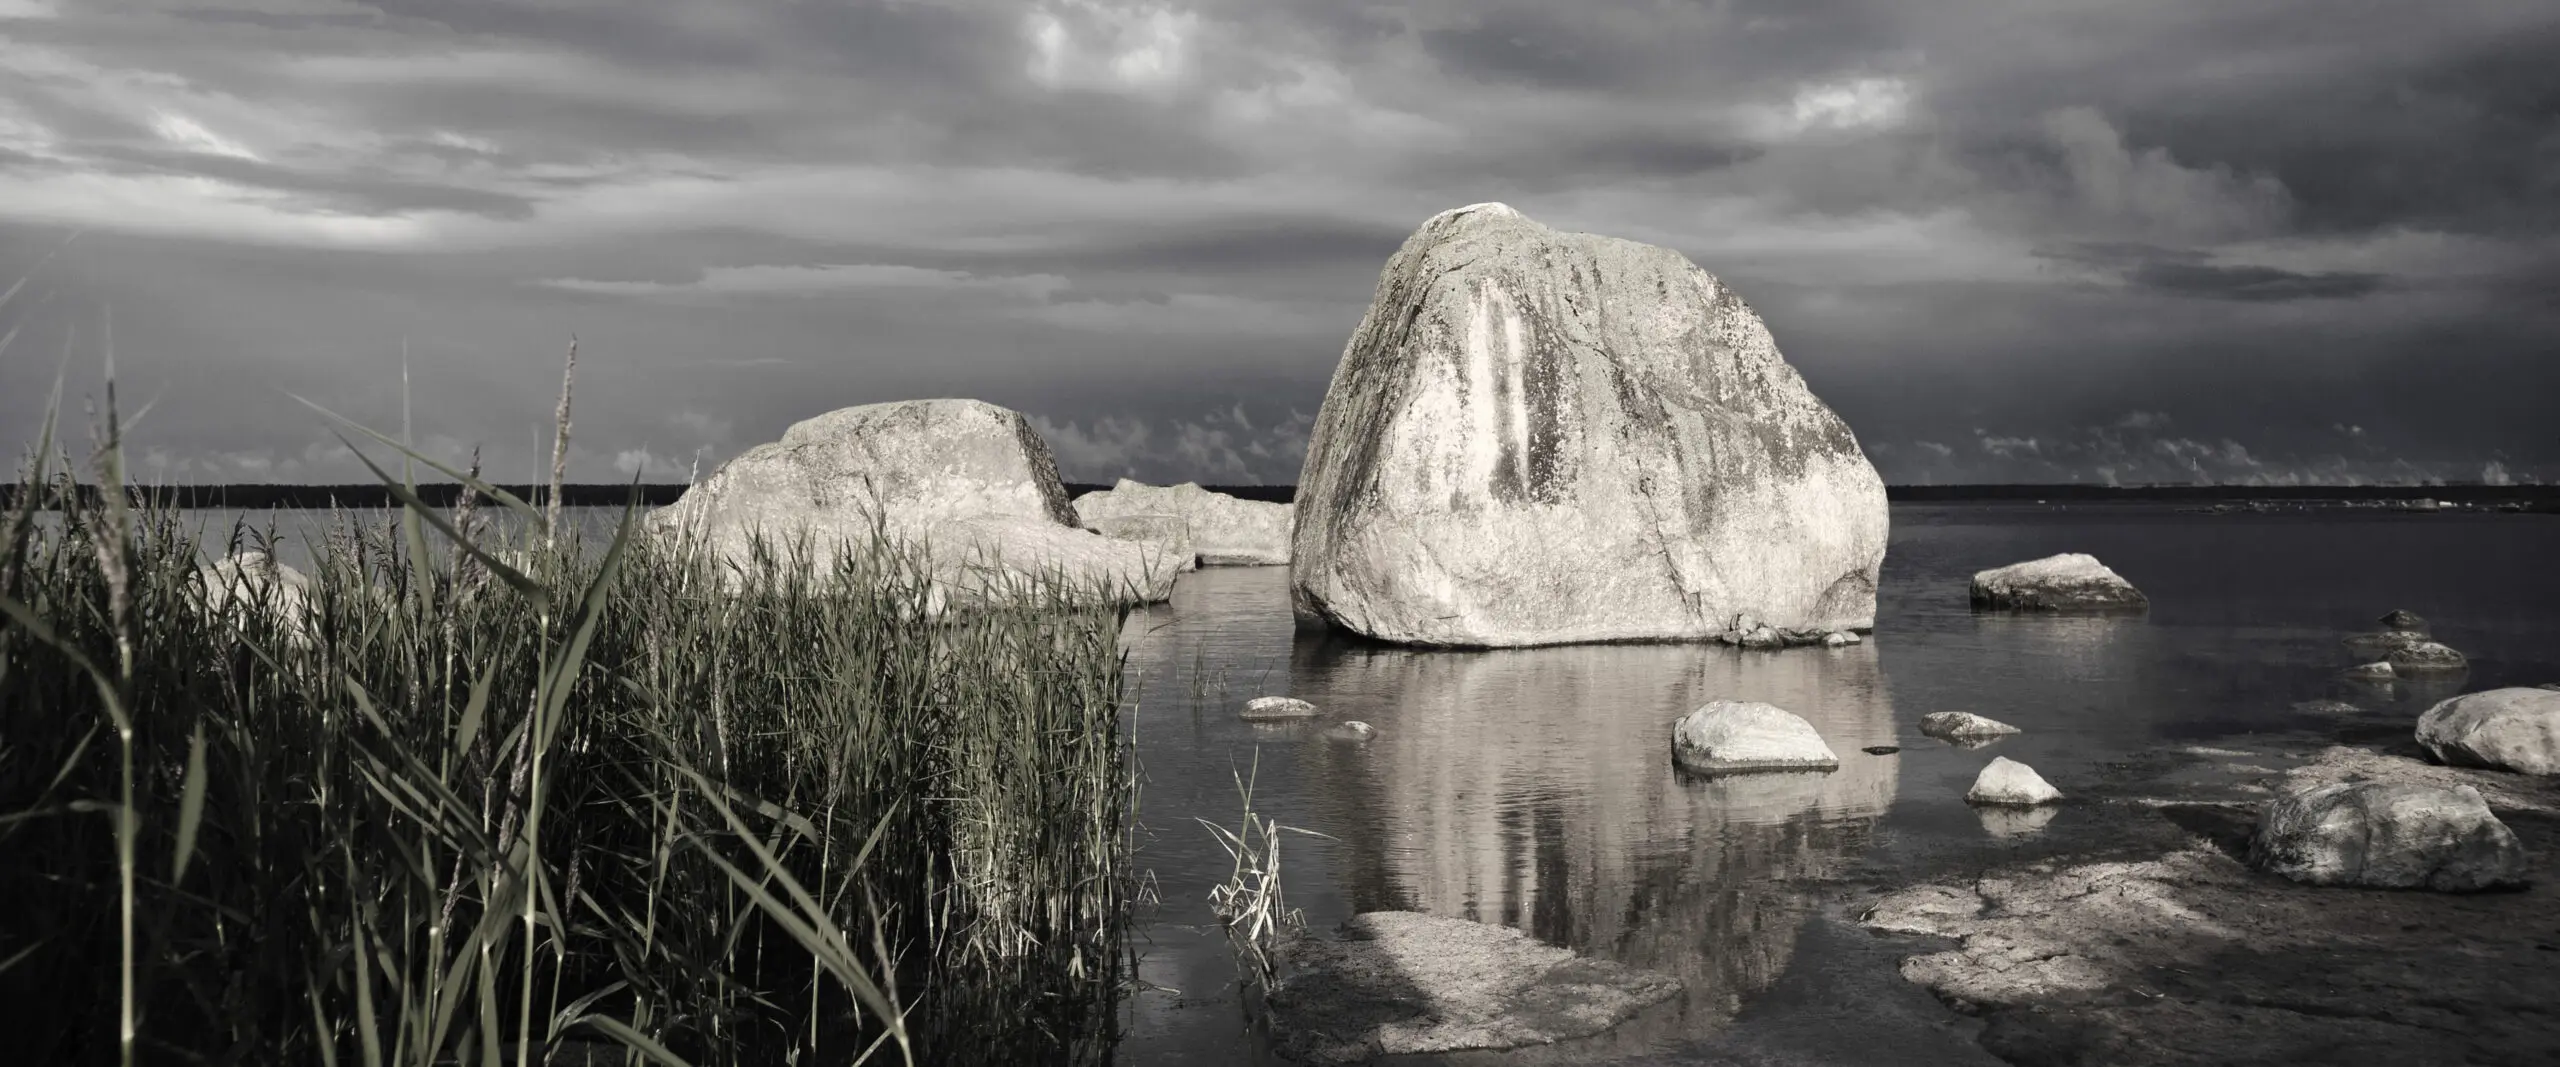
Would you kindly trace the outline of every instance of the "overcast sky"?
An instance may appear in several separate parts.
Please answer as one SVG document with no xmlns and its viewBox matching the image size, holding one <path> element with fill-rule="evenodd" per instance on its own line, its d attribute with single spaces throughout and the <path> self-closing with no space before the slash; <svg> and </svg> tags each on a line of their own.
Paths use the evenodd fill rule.
<svg viewBox="0 0 2560 1067">
<path fill-rule="evenodd" d="M 447 457 L 482 445 L 493 477 L 532 479 L 570 334 L 580 339 L 573 479 L 678 481 L 823 410 L 880 400 L 971 395 L 1033 414 L 1072 480 L 1294 482 L 1309 423 L 1388 254 L 1432 212 L 1497 199 L 1548 225 L 1666 244 L 1729 281 L 1768 319 L 1787 357 L 1850 423 L 1889 482 L 2560 480 L 2560 5 L 2543 0 L 1771 0 L 1767 2 L 872 0 L 0 0 L 0 288 L 29 279 L 0 312 L 0 443 L 32 441 L 55 369 L 69 353 L 71 415 L 97 390 L 108 336 L 126 410 L 151 402 L 131 438 L 139 473 L 171 481 L 364 481 L 295 394 L 396 430 L 406 346 L 417 439 Z"/>
</svg>

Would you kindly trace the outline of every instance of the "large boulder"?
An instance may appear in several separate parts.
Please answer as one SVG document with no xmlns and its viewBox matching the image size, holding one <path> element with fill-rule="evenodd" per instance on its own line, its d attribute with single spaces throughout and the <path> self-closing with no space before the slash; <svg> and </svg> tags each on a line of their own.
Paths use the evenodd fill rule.
<svg viewBox="0 0 2560 1067">
<path fill-rule="evenodd" d="M 2479 792 L 2471 787 L 2358 781 L 2333 783 L 2296 791 L 2266 803 L 2249 850 L 2249 864 L 2306 884 L 2448 891 L 2468 891 L 2521 883 L 2528 860 L 2516 835 L 2493 815 Z"/>
<path fill-rule="evenodd" d="M 1500 204 L 1475 204 L 1430 218 L 1387 263 L 1366 316 L 1347 345 L 1314 428 L 1297 494 L 1291 599 L 1301 619 L 1400 644 L 1490 647 L 1626 640 L 1705 640 L 1730 632 L 1741 615 L 1798 635 L 1871 629 L 1888 522 L 1884 486 L 1848 428 L 1784 361 L 1764 323 L 1731 288 L 1671 250 L 1624 240 L 1551 230 Z"/>
<path fill-rule="evenodd" d="M 2415 738 L 2435 759 L 2457 766 L 2487 767 L 2540 775 L 2560 774 L 2560 692 L 2545 688 L 2512 687 L 2465 694 L 2437 703 L 2419 718 Z"/>
<path fill-rule="evenodd" d="M 2090 611 L 2135 610 L 2147 607 L 2147 597 L 2115 572 L 2088 554 L 2066 553 L 1978 572 L 1971 578 L 1970 601 L 1975 608 L 2038 611 Z"/>
<path fill-rule="evenodd" d="M 1160 543 L 1109 538 L 1083 529 L 1059 479 L 1049 449 L 1020 413 L 976 400 L 936 399 L 873 404 L 834 411 L 791 426 L 778 441 L 750 448 L 650 518 L 656 529 L 697 534 L 719 559 L 744 564 L 751 540 L 760 534 L 777 547 L 807 536 L 816 566 L 828 569 L 846 547 L 864 552 L 877 532 L 930 556 L 935 601 L 969 603 L 1005 597 L 1036 580 L 1073 602 L 1154 602 L 1166 599 L 1180 559 Z"/>
<path fill-rule="evenodd" d="M 1073 500 L 1074 509 L 1087 526 L 1110 534 L 1109 521 L 1126 516 L 1157 515 L 1177 517 L 1185 526 L 1201 565 L 1288 565 L 1293 507 L 1288 504 L 1245 500 L 1201 488 L 1193 483 L 1158 488 L 1123 478 L 1111 489 L 1086 494 Z"/>
<path fill-rule="evenodd" d="M 1673 746 L 1675 763 L 1689 770 L 1710 774 L 1761 771 L 1828 771 L 1838 768 L 1838 759 L 1810 722 L 1765 702 L 1718 701 L 1709 703 L 1680 718 L 1674 725 Z"/>
<path fill-rule="evenodd" d="M 1369 912 L 1350 918 L 1338 939 L 1303 937 L 1285 943 L 1282 952 L 1292 971 L 1268 993 L 1274 1043 L 1294 1061 L 1316 1064 L 1366 1063 L 1378 1057 L 1540 1045 L 1597 1034 L 1682 991 L 1679 979 L 1591 957 L 1530 939 L 1513 928 L 1410 912 Z"/>
</svg>

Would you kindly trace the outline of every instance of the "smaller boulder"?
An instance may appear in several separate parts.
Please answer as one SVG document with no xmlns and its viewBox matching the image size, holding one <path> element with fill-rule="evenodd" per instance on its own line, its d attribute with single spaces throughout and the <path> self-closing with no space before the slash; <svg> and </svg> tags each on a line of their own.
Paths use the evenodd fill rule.
<svg viewBox="0 0 2560 1067">
<path fill-rule="evenodd" d="M 1238 715 L 1247 722 L 1279 722 L 1303 720 L 1320 715 L 1319 709 L 1309 702 L 1295 698 L 1280 696 L 1266 696 L 1250 699 Z"/>
<path fill-rule="evenodd" d="M 1771 649 L 1783 647 L 1785 642 L 1781 634 L 1774 628 L 1764 625 L 1743 635 L 1739 642 L 1744 648 L 1761 649 Z"/>
<path fill-rule="evenodd" d="M 1830 771 L 1839 767 L 1836 756 L 1809 722 L 1772 704 L 1716 700 L 1680 718 L 1674 725 L 1673 753 L 1676 764 L 1686 769 L 1708 774 L 1759 771 Z"/>
<path fill-rule="evenodd" d="M 2348 649 L 2358 656 L 2378 659 L 2383 658 L 2398 650 L 2427 643 L 2429 639 L 2423 632 L 2393 630 L 2376 633 L 2352 635 L 2342 640 Z"/>
<path fill-rule="evenodd" d="M 2560 693 L 2548 689 L 2512 687 L 2465 694 L 2437 703 L 2418 719 L 2415 739 L 2436 759 L 2450 765 L 2484 767 L 2541 775 L 2560 774 Z"/>
<path fill-rule="evenodd" d="M 1324 735 L 1328 741 L 1347 743 L 1364 743 L 1374 738 L 1377 732 L 1373 726 L 1362 721 L 1353 720 L 1346 721 L 1328 729 Z"/>
<path fill-rule="evenodd" d="M 1944 740 L 1980 740 L 2021 733 L 2021 729 L 2002 722 L 1968 712 L 1939 712 L 1922 715 L 1918 728 L 1923 735 Z"/>
<path fill-rule="evenodd" d="M 2427 632 L 2429 625 L 2424 618 L 2404 609 L 2395 609 L 2377 620 L 2389 630 L 2411 632 L 2423 634 Z"/>
<path fill-rule="evenodd" d="M 2397 672 L 2390 662 L 2386 660 L 2362 664 L 2348 668 L 2341 675 L 2349 680 L 2362 681 L 2390 681 L 2397 677 Z"/>
<path fill-rule="evenodd" d="M 2424 641 L 2393 650 L 2386 659 L 2396 674 L 2454 673 L 2467 670 L 2467 661 L 2461 653 L 2445 645 L 2431 641 Z"/>
<path fill-rule="evenodd" d="M 1970 599 L 1974 608 L 2037 611 L 2095 611 L 2143 609 L 2148 605 L 2147 597 L 2116 573 L 2088 554 L 2066 553 L 1979 572 L 1972 577 Z"/>
<path fill-rule="evenodd" d="M 1851 643 L 1844 632 L 1835 631 L 1825 635 L 1822 641 L 1824 646 L 1834 648 L 1845 647 Z"/>
<path fill-rule="evenodd" d="M 277 561 L 264 551 L 245 549 L 200 569 L 207 609 L 216 615 L 228 614 L 254 603 L 268 603 L 289 626 L 300 622 L 308 600 L 309 577 L 294 567 Z"/>
<path fill-rule="evenodd" d="M 2515 835 L 2491 813 L 2479 792 L 2471 786 L 2443 786 L 2356 781 L 2332 783 L 2291 793 L 2266 803 L 2249 849 L 2249 865 L 2307 884 L 2461 892 L 2520 884 L 2527 869 L 2527 856 Z"/>
<path fill-rule="evenodd" d="M 2004 757 L 1997 757 L 1980 772 L 1965 798 L 1969 804 L 2031 808 L 2061 800 L 2061 793 L 2028 766 Z"/>
</svg>

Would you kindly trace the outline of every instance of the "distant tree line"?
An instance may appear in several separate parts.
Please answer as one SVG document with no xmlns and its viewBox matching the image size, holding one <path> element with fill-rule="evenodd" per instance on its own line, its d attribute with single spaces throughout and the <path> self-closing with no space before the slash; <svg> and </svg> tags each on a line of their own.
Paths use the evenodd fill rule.
<svg viewBox="0 0 2560 1067">
<path fill-rule="evenodd" d="M 2119 487 L 2082 484 L 2000 484 L 1996 485 L 1889 485 L 1887 497 L 1895 502 L 2105 501 L 2130 502 L 2321 501 L 2350 500 L 2402 501 L 2424 499 L 2465 503 L 2523 503 L 2538 511 L 2560 508 L 2560 485 L 2317 486 L 2164 485 Z M 203 484 L 131 487 L 131 499 L 185 508 L 267 509 L 386 508 L 397 503 L 382 485 Z M 565 507 L 618 506 L 630 498 L 634 486 L 614 484 L 573 484 L 562 487 Z M 1283 503 L 1294 502 L 1294 485 L 1210 485 L 1203 488 L 1243 499 Z M 656 507 L 674 503 L 689 486 L 682 484 L 637 485 L 641 506 Z M 418 495 L 430 505 L 450 507 L 459 501 L 462 487 L 448 482 L 417 485 Z M 503 489 L 530 502 L 543 503 L 548 486 L 502 485 Z M 1070 497 L 1112 488 L 1099 483 L 1065 483 Z M 19 486 L 0 483 L 0 507 L 14 506 Z M 93 503 L 98 490 L 92 485 L 81 489 Z"/>
</svg>

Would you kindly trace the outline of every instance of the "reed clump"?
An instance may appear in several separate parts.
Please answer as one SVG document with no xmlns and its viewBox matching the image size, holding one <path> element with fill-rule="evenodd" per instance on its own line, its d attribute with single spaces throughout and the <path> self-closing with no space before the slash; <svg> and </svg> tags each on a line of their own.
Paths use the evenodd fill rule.
<svg viewBox="0 0 2560 1067">
<path fill-rule="evenodd" d="M 15 1063 L 529 1064 L 577 1051 L 617 1063 L 1097 1062 L 1106 1055 L 1125 963 L 1132 766 L 1118 727 L 1124 610 L 1033 583 L 1023 598 L 962 613 L 929 613 L 930 561 L 887 539 L 830 553 L 759 541 L 747 559 L 719 559 L 680 535 L 644 534 L 629 511 L 611 538 L 582 538 L 557 518 L 454 470 L 479 496 L 453 512 L 422 507 L 334 519 L 297 582 L 267 566 L 209 570 L 206 558 L 278 547 L 245 527 L 209 554 L 175 512 L 81 492 L 55 467 L 49 427 L 0 539 L 0 899 L 0 999 Z M 98 481 L 116 485 L 111 401 Z"/>
</svg>

